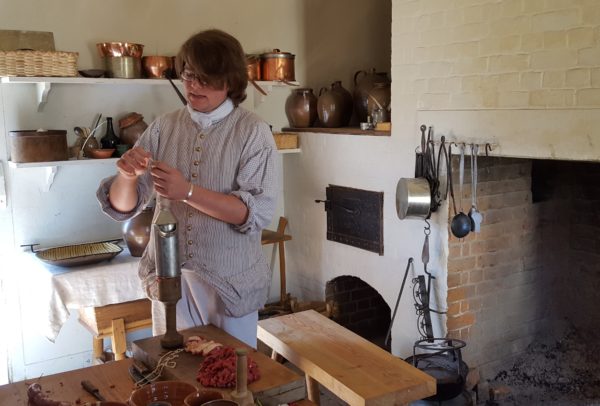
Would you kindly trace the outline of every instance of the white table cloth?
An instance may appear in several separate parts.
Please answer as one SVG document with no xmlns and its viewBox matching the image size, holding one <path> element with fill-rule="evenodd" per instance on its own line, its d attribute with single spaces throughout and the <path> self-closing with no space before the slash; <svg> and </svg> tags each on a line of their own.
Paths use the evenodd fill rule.
<svg viewBox="0 0 600 406">
<path fill-rule="evenodd" d="M 110 260 L 88 265 L 66 268 L 47 264 L 38 259 L 33 253 L 16 253 L 9 263 L 11 272 L 2 272 L 2 279 L 13 279 L 20 291 L 20 304 L 23 316 L 38 322 L 40 331 L 43 335 L 53 342 L 58 335 L 62 326 L 67 320 L 70 313 L 69 309 L 77 309 L 85 307 L 94 307 L 137 300 L 146 297 L 137 274 L 139 258 L 131 256 L 126 248 L 119 254 Z"/>
</svg>

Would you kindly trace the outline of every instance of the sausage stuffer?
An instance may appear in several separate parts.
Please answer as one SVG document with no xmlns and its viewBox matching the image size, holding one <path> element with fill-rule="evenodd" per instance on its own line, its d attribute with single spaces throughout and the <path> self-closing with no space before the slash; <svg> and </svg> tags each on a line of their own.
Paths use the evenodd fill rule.
<svg viewBox="0 0 600 406">
<path fill-rule="evenodd" d="M 170 209 L 170 200 L 157 195 L 158 212 L 153 221 L 152 225 L 155 247 L 156 274 L 158 289 L 158 300 L 164 304 L 166 323 L 166 331 L 160 341 L 162 348 L 171 349 L 181 347 L 183 343 L 183 336 L 177 332 L 176 313 L 176 304 L 181 298 L 181 263 L 179 259 L 179 252 L 177 220 Z"/>
</svg>

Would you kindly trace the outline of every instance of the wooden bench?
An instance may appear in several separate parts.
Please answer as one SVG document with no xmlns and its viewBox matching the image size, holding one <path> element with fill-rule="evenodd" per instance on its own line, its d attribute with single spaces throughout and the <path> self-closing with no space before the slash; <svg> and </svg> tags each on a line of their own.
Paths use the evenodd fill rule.
<svg viewBox="0 0 600 406">
<path fill-rule="evenodd" d="M 110 337 L 115 361 L 126 358 L 127 343 L 126 336 L 128 332 L 152 327 L 151 310 L 151 301 L 147 299 L 142 299 L 133 301 L 96 307 L 88 307 L 79 309 L 79 322 L 92 333 L 93 337 L 92 347 L 93 359 L 95 363 L 106 361 L 106 355 L 104 352 L 104 338 Z"/>
<path fill-rule="evenodd" d="M 335 395 L 352 406 L 359 405 L 403 405 L 436 394 L 436 380 L 432 377 L 315 311 L 307 311 L 260 320 L 258 324 L 258 339 L 267 345 L 276 353 L 281 355 L 304 372 L 309 400 L 319 405 L 319 384 L 324 386 Z"/>
</svg>

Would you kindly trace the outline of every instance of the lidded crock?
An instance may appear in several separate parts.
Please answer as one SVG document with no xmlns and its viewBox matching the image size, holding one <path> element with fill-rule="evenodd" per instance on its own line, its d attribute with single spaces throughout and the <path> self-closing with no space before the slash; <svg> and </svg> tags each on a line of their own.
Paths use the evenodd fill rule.
<svg viewBox="0 0 600 406">
<path fill-rule="evenodd" d="M 143 119 L 143 115 L 136 112 L 133 112 L 128 114 L 119 120 L 120 138 L 122 144 L 134 145 L 137 140 L 145 130 L 148 126 Z"/>
</svg>

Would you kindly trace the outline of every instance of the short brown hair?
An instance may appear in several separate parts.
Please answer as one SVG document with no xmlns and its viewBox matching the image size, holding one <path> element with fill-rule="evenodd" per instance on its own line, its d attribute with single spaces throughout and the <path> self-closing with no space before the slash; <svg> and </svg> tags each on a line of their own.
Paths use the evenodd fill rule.
<svg viewBox="0 0 600 406">
<path fill-rule="evenodd" d="M 198 33 L 190 37 L 181 47 L 176 58 L 176 69 L 179 76 L 186 67 L 211 86 L 222 89 L 225 84 L 228 89 L 228 96 L 233 102 L 236 107 L 246 99 L 246 90 L 248 82 L 245 53 L 240 43 L 236 38 L 225 32 L 217 29 L 210 29 Z"/>
</svg>

